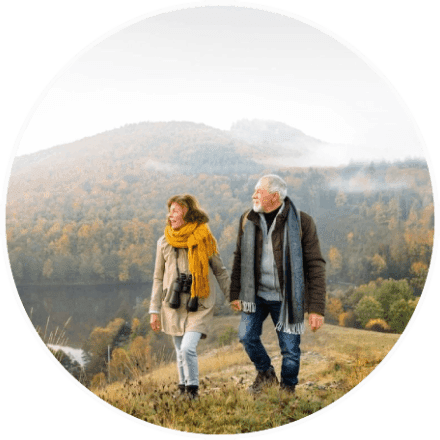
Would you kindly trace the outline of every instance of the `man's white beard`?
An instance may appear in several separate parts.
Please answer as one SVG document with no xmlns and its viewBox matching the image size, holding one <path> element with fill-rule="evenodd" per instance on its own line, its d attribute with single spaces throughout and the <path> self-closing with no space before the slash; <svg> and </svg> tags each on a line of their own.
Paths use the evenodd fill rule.
<svg viewBox="0 0 440 440">
<path fill-rule="evenodd" d="M 261 205 L 262 204 L 253 203 L 253 210 L 258 213 L 263 213 L 264 211 Z"/>
</svg>

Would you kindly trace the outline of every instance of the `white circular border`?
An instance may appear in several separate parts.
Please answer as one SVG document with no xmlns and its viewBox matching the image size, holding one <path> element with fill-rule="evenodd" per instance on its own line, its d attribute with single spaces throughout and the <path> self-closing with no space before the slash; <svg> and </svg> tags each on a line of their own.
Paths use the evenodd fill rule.
<svg viewBox="0 0 440 440">
<path fill-rule="evenodd" d="M 391 86 L 398 99 L 402 99 L 414 123 L 418 126 L 416 118 L 403 97 L 394 85 L 376 63 L 369 58 L 355 46 L 347 40 L 327 27 L 296 13 L 273 6 L 237 0 L 202 0 L 166 6 L 141 14 L 111 28 L 91 41 L 62 65 L 41 91 L 26 114 L 9 155 L 2 186 L 0 211 L 3 220 L 6 220 L 6 205 L 7 183 L 9 182 L 14 154 L 23 133 L 37 107 L 50 88 L 53 81 L 74 63 L 81 54 L 98 44 L 109 36 L 133 24 L 150 17 L 179 10 L 213 6 L 233 6 L 242 8 L 255 9 L 278 14 L 295 19 L 311 26 L 323 32 L 345 46 L 364 61 L 368 66 Z M 425 140 L 425 153 L 429 158 L 427 162 L 430 174 L 434 203 L 434 240 L 431 261 L 424 289 L 416 308 L 407 326 L 393 347 L 375 369 L 363 380 L 346 394 L 326 407 L 310 415 L 292 423 L 263 431 L 256 431 L 245 434 L 231 434 L 209 435 L 211 437 L 234 439 L 257 438 L 266 435 L 270 435 L 285 431 L 309 422 L 317 417 L 323 416 L 349 399 L 376 377 L 394 355 L 403 343 L 413 327 L 426 299 L 434 274 L 439 246 L 438 237 L 439 218 L 438 214 L 439 204 L 439 192 L 432 158 Z M 1 246 L 7 277 L 17 306 L 29 331 L 41 349 L 65 378 L 91 399 L 115 415 L 122 417 L 137 425 L 168 435 L 172 435 L 184 438 L 202 438 L 208 435 L 174 430 L 145 422 L 122 411 L 101 399 L 80 383 L 59 363 L 38 335 L 23 306 L 12 275 L 6 241 L 6 221 L 1 221 L 0 226 Z M 424 137 L 419 126 L 420 134 Z"/>
</svg>

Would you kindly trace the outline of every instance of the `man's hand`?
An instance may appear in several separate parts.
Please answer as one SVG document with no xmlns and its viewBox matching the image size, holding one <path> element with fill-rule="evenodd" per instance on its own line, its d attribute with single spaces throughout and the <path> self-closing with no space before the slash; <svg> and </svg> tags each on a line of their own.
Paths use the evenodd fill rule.
<svg viewBox="0 0 440 440">
<path fill-rule="evenodd" d="M 158 314 L 152 313 L 150 316 L 150 325 L 153 331 L 157 333 L 158 332 L 160 331 L 161 327 L 161 325 L 160 318 Z"/>
<path fill-rule="evenodd" d="M 235 300 L 231 302 L 230 301 L 230 305 L 233 311 L 241 311 L 241 301 L 239 300 Z"/>
<path fill-rule="evenodd" d="M 314 332 L 320 328 L 323 325 L 324 321 L 324 317 L 320 315 L 313 313 L 309 315 L 309 324 L 311 328 L 312 331 Z"/>
</svg>

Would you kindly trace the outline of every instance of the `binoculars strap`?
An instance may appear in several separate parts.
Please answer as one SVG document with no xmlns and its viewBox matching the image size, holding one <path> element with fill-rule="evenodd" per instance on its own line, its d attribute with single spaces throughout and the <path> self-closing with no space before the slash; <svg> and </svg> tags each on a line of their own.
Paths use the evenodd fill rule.
<svg viewBox="0 0 440 440">
<path fill-rule="evenodd" d="M 180 274 L 181 274 L 179 269 L 178 262 L 178 248 L 174 248 L 174 249 L 176 256 L 176 267 L 178 278 L 178 279 L 180 278 Z"/>
</svg>

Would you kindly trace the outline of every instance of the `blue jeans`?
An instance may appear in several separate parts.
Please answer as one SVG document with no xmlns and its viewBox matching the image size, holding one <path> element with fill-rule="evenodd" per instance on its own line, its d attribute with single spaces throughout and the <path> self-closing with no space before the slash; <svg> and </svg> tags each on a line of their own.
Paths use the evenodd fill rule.
<svg viewBox="0 0 440 440">
<path fill-rule="evenodd" d="M 202 334 L 198 332 L 188 332 L 181 336 L 173 336 L 173 340 L 176 352 L 178 374 L 179 376 L 179 384 L 190 385 L 192 386 L 199 385 L 199 380 L 198 361 L 196 349 Z"/>
<path fill-rule="evenodd" d="M 280 312 L 281 302 L 277 301 L 269 301 L 257 296 L 256 299 L 256 313 L 246 313 L 242 312 L 239 328 L 239 340 L 244 346 L 246 352 L 258 371 L 265 372 L 271 367 L 271 361 L 260 339 L 263 323 L 269 313 L 275 326 L 277 324 Z M 300 335 L 276 331 L 282 356 L 281 382 L 287 386 L 296 385 L 298 382 L 298 376 L 300 364 Z"/>
</svg>

